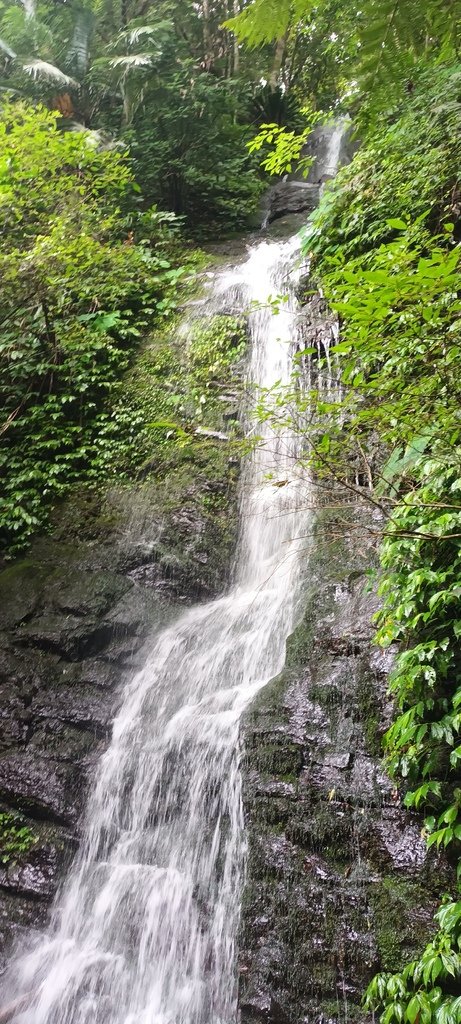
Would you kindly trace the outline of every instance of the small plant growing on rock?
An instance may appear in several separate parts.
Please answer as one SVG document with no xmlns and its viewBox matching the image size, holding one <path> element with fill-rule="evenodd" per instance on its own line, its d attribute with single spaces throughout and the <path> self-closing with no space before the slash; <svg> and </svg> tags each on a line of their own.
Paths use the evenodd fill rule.
<svg viewBox="0 0 461 1024">
<path fill-rule="evenodd" d="M 22 816 L 16 813 L 1 812 L 0 815 L 0 863 L 7 865 L 13 863 L 22 855 L 28 852 L 37 841 L 37 837 L 28 826 L 24 824 L 24 820 Z"/>
</svg>

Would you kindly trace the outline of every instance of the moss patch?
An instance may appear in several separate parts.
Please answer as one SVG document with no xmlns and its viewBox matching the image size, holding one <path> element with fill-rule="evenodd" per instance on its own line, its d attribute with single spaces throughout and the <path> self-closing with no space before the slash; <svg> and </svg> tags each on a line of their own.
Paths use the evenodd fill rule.
<svg viewBox="0 0 461 1024">
<path fill-rule="evenodd" d="M 382 752 L 381 743 L 381 735 L 380 724 L 382 716 L 376 681 L 374 677 L 369 674 L 360 674 L 356 694 L 356 698 L 360 713 L 360 717 L 364 733 L 365 741 L 368 752 L 373 756 L 380 757 Z"/>
<path fill-rule="evenodd" d="M 427 904 L 427 891 L 412 880 L 390 875 L 384 878 L 370 888 L 370 902 L 373 912 L 375 935 L 381 963 L 381 970 L 393 972 L 401 970 L 402 964 L 417 957 L 429 938 L 434 926 L 423 909 Z"/>
</svg>

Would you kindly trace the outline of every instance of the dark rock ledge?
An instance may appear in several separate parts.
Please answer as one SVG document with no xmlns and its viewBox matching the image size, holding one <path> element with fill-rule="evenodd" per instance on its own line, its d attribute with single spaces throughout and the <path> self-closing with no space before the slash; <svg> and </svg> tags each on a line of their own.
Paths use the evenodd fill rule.
<svg viewBox="0 0 461 1024">
<path fill-rule="evenodd" d="M 391 709 L 385 695 L 391 658 L 372 645 L 375 600 L 367 590 L 365 571 L 374 557 L 363 534 L 353 542 L 326 539 L 337 532 L 322 515 L 318 524 L 316 545 L 309 566 L 305 617 L 288 642 L 286 670 L 258 695 L 241 725 L 244 748 L 244 798 L 249 844 L 248 873 L 243 907 L 240 950 L 240 1001 L 243 1024 L 266 1022 L 273 1024 L 318 1024 L 366 1020 L 359 1004 L 365 987 L 377 969 L 397 970 L 422 947 L 433 929 L 432 916 L 441 893 L 448 887 L 447 869 L 434 855 L 428 856 L 421 835 L 421 821 L 404 810 L 380 760 L 380 739 L 389 721 Z"/>
</svg>

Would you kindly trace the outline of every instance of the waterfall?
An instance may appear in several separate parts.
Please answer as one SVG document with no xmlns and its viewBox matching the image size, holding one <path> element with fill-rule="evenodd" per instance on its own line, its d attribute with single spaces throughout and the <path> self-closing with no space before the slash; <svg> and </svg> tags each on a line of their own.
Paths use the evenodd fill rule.
<svg viewBox="0 0 461 1024">
<path fill-rule="evenodd" d="M 328 145 L 325 161 L 325 168 L 324 175 L 335 176 L 339 163 L 341 146 L 344 135 L 344 118 L 334 124 L 332 130 Z"/>
<path fill-rule="evenodd" d="M 239 765 L 239 718 L 255 693 L 283 668 L 286 640 L 298 617 L 301 585 L 308 482 L 295 467 L 296 439 L 289 429 L 278 435 L 263 425 L 261 438 L 241 477 L 241 527 L 232 586 L 226 595 L 188 610 L 152 642 L 144 666 L 126 685 L 110 745 L 100 761 L 82 827 L 82 845 L 57 901 L 50 929 L 34 950 L 12 964 L 9 996 L 16 1006 L 14 1022 L 32 1024 L 230 1024 L 237 1015 L 236 946 L 244 874 L 245 844 Z M 244 263 L 217 276 L 211 304 L 237 303 L 250 311 L 251 352 L 249 374 L 251 383 L 265 388 L 289 383 L 296 344 L 296 285 L 300 275 L 298 245 L 293 241 L 255 244 Z M 283 294 L 286 298 L 276 315 L 267 297 Z"/>
<path fill-rule="evenodd" d="M 330 127 L 330 131 L 325 137 L 323 153 L 318 154 L 314 165 L 315 171 L 315 175 L 321 181 L 320 196 L 322 195 L 327 181 L 335 176 L 341 161 L 341 154 L 344 138 L 350 126 L 350 121 L 348 117 L 338 118 Z"/>
</svg>

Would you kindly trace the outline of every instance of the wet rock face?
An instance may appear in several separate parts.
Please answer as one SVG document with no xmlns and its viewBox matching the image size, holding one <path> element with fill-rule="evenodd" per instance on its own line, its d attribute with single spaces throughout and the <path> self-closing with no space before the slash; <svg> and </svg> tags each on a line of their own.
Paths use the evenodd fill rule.
<svg viewBox="0 0 461 1024">
<path fill-rule="evenodd" d="M 142 665 L 144 639 L 181 611 L 186 603 L 207 598 L 225 585 L 233 539 L 232 514 L 228 515 L 228 533 L 209 523 L 203 511 L 209 502 L 214 510 L 218 490 L 229 485 L 219 480 L 197 480 L 182 485 L 180 496 L 169 486 L 169 504 L 152 484 L 113 499 L 103 516 L 74 507 L 63 508 L 52 537 L 35 542 L 28 557 L 0 571 L 0 971 L 14 940 L 21 940 L 22 929 L 43 928 L 51 900 L 78 844 L 78 824 L 97 761 L 108 743 L 123 680 Z"/>
<path fill-rule="evenodd" d="M 117 706 L 118 683 L 134 662 L 148 624 L 161 614 L 157 603 L 147 591 L 137 594 L 135 584 L 117 565 L 116 551 L 104 545 L 77 544 L 70 550 L 50 540 L 34 546 L 30 557 L 0 573 L 0 841 L 0 945 L 5 956 L 13 940 L 21 935 L 21 927 L 42 926 L 62 872 L 75 849 L 77 826 L 91 772 L 109 737 L 111 721 Z M 132 593 L 134 600 L 127 615 L 127 599 Z M 22 829 L 27 829 L 27 843 L 21 841 Z"/>
<path fill-rule="evenodd" d="M 270 222 L 284 216 L 305 211 L 312 212 L 319 203 L 319 184 L 286 180 L 279 183 L 269 190 L 267 201 L 266 223 Z"/>
<path fill-rule="evenodd" d="M 313 183 L 320 183 L 335 175 L 336 168 L 330 164 L 332 138 L 337 131 L 338 124 L 332 123 L 315 126 L 303 151 L 303 157 L 314 159 L 307 175 L 307 181 Z M 359 147 L 359 143 L 354 132 L 353 124 L 344 120 L 342 124 L 341 136 L 339 143 L 337 157 L 340 168 L 350 162 Z"/>
<path fill-rule="evenodd" d="M 378 969 L 396 970 L 424 945 L 431 931 L 437 899 L 448 883 L 444 867 L 427 855 L 419 821 L 404 810 L 380 760 L 380 737 L 389 723 L 390 709 L 385 692 L 391 659 L 372 647 L 374 600 L 367 591 L 365 571 L 370 559 L 326 539 L 320 524 L 313 579 L 307 589 L 307 610 L 303 621 L 288 642 L 286 670 L 258 695 L 243 721 L 244 765 L 244 800 L 248 834 L 248 866 L 240 947 L 240 1000 L 243 1024 L 258 1022 L 320 1024 L 366 1019 L 359 1006 L 365 986 Z"/>
</svg>

